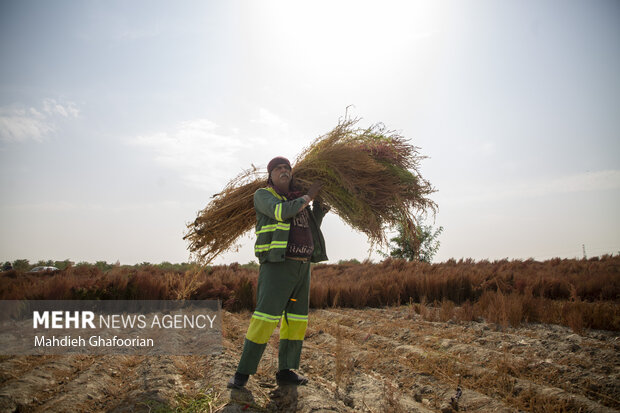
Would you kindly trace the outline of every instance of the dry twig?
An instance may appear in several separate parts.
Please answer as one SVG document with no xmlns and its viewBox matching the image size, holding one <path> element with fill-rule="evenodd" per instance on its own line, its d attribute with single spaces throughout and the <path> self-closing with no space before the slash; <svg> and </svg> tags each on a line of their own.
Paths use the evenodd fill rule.
<svg viewBox="0 0 620 413">
<path fill-rule="evenodd" d="M 298 156 L 293 171 L 293 187 L 298 190 L 307 190 L 312 183 L 317 181 L 323 184 L 319 198 L 353 228 L 366 234 L 373 244 L 387 244 L 387 228 L 402 225 L 412 243 L 416 243 L 415 212 L 436 211 L 436 203 L 428 198 L 436 190 L 419 173 L 419 164 L 424 157 L 399 134 L 387 130 L 380 124 L 364 129 L 356 127 L 358 119 L 346 119 L 327 134 L 319 137 Z M 199 262 L 208 263 L 219 254 L 232 248 L 236 240 L 255 226 L 255 212 L 253 206 L 254 191 L 266 186 L 267 175 L 253 167 L 232 180 L 198 215 L 194 222 L 188 224 L 188 231 L 184 237 L 189 243 L 189 250 Z"/>
</svg>

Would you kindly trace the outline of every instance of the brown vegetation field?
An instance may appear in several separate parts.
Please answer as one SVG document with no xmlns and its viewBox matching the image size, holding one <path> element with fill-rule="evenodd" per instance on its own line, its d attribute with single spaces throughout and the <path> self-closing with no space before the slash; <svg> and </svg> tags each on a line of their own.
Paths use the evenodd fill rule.
<svg viewBox="0 0 620 413">
<path fill-rule="evenodd" d="M 234 265 L 175 271 L 152 265 L 110 268 L 106 271 L 87 265 L 72 266 L 56 274 L 34 275 L 15 272 L 4 273 L 0 279 L 0 299 L 221 299 L 223 304 L 224 351 L 217 355 L 184 357 L 106 356 L 0 356 L 0 412 L 31 411 L 140 411 L 161 412 L 182 411 L 423 412 L 454 411 L 493 412 L 612 412 L 620 410 L 620 257 L 608 256 L 587 260 L 512 261 L 474 262 L 469 260 L 430 264 L 390 260 L 376 264 L 355 262 L 314 266 L 310 320 L 300 370 L 311 382 L 299 388 L 276 387 L 274 378 L 277 367 L 277 331 L 272 337 L 257 374 L 251 378 L 247 391 L 229 391 L 224 385 L 236 366 L 253 305 L 257 273 L 255 265 Z M 463 390 L 457 401 L 457 388 Z"/>
</svg>

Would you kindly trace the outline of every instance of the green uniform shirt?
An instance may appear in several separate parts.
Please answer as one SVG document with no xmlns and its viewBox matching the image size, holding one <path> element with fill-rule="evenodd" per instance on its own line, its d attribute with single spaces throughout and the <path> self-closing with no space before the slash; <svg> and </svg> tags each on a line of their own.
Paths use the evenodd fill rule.
<svg viewBox="0 0 620 413">
<path fill-rule="evenodd" d="M 256 191 L 254 195 L 254 205 L 257 218 L 256 231 L 257 239 L 255 245 L 255 254 L 261 263 L 266 262 L 280 262 L 285 261 L 285 255 L 287 247 L 291 221 L 305 202 L 304 198 L 299 198 L 287 201 L 286 197 L 280 195 L 270 186 Z M 314 250 L 310 262 L 327 261 L 324 238 L 320 230 L 320 226 L 326 211 L 314 202 L 310 217 L 310 224 L 314 245 Z"/>
</svg>

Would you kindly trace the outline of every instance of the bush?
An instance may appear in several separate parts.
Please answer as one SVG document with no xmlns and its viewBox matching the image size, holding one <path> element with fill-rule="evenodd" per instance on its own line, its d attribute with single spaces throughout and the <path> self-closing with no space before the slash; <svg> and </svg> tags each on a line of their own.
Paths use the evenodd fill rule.
<svg viewBox="0 0 620 413">
<path fill-rule="evenodd" d="M 341 265 L 313 264 L 310 303 L 311 308 L 323 308 L 337 306 L 358 308 L 410 304 L 417 312 L 429 319 L 472 321 L 480 317 L 503 326 L 517 326 L 523 322 L 557 323 L 569 326 L 578 332 L 590 328 L 620 331 L 620 257 L 604 256 L 596 260 L 500 261 L 450 260 L 444 263 L 432 264 L 393 259 L 374 264 L 369 262 L 359 263 L 346 262 Z M 219 299 L 228 311 L 254 310 L 258 268 L 255 264 L 202 267 L 164 263 L 157 265 L 146 263 L 134 266 L 115 265 L 104 271 L 101 264 L 80 263 L 53 274 L 31 275 L 17 269 L 0 277 L 0 299 Z M 21 260 L 22 267 L 28 263 Z"/>
</svg>

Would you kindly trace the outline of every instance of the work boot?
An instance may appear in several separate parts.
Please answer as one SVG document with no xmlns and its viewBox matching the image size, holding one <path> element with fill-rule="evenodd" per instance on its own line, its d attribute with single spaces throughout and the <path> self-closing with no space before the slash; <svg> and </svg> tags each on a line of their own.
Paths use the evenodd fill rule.
<svg viewBox="0 0 620 413">
<path fill-rule="evenodd" d="M 228 388 L 235 389 L 243 389 L 245 386 L 249 378 L 249 375 L 236 372 L 234 376 L 230 379 L 227 385 Z"/>
<path fill-rule="evenodd" d="M 281 370 L 276 374 L 276 380 L 279 385 L 303 385 L 307 384 L 308 380 L 306 377 L 297 374 L 289 369 Z"/>
</svg>

